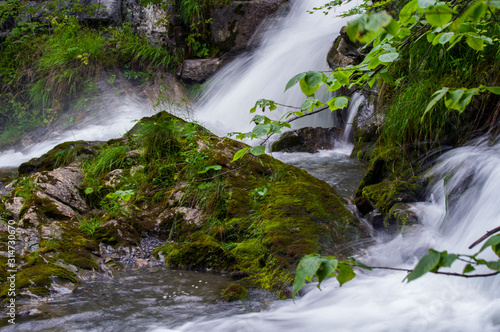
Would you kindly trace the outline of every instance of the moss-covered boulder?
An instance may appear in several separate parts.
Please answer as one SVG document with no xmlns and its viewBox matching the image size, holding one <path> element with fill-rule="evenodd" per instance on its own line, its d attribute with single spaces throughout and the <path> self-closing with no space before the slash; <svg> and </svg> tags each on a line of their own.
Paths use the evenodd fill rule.
<svg viewBox="0 0 500 332">
<path fill-rule="evenodd" d="M 230 302 L 245 299 L 248 295 L 248 290 L 243 286 L 237 283 L 231 283 L 227 288 L 222 291 L 222 299 L 227 302 Z"/>
<path fill-rule="evenodd" d="M 19 251 L 20 258 L 36 255 L 41 258 L 35 265 L 45 264 L 46 274 L 56 276 L 62 271 L 51 266 L 59 262 L 80 271 L 106 271 L 106 262 L 125 264 L 139 260 L 145 263 L 157 258 L 172 267 L 228 271 L 246 287 L 260 287 L 288 295 L 287 288 L 293 280 L 296 264 L 305 254 L 318 253 L 344 256 L 353 253 L 349 242 L 364 236 L 361 225 L 345 207 L 334 188 L 297 168 L 283 163 L 267 155 L 257 156 L 247 155 L 238 161 L 232 162 L 235 153 L 248 145 L 230 139 L 218 137 L 198 125 L 187 122 L 165 112 L 161 112 L 151 117 L 143 119 L 123 137 L 95 147 L 95 151 L 79 163 L 19 178 L 6 200 L 13 201 L 15 197 L 22 197 L 19 226 L 26 234 L 23 249 Z M 32 264 L 20 266 L 20 270 L 32 271 Z M 117 180 L 108 186 L 111 173 Z"/>
<path fill-rule="evenodd" d="M 81 156 L 88 155 L 86 156 L 93 155 L 96 151 L 97 147 L 103 143 L 99 142 L 74 141 L 70 142 L 61 143 L 45 154 L 38 158 L 31 159 L 31 160 L 20 165 L 18 169 L 18 172 L 20 176 L 28 175 L 37 172 L 47 170 L 49 171 L 59 167 L 68 165 L 76 160 Z"/>
</svg>

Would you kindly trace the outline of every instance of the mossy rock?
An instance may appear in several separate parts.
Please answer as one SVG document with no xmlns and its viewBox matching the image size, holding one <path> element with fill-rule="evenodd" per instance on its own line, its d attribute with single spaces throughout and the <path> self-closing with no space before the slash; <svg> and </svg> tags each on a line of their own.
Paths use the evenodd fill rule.
<svg viewBox="0 0 500 332">
<path fill-rule="evenodd" d="M 393 206 L 397 203 L 409 203 L 417 201 L 417 193 L 414 186 L 410 182 L 396 180 L 394 181 L 383 182 L 373 185 L 367 186 L 363 188 L 362 195 L 370 200 L 374 206 L 376 208 L 383 213 L 388 213 Z"/>
<path fill-rule="evenodd" d="M 46 296 L 50 295 L 50 286 L 53 281 L 51 277 L 58 277 L 69 281 L 73 283 L 77 282 L 75 273 L 57 265 L 51 263 L 47 264 L 40 259 L 36 259 L 34 264 L 22 269 L 16 276 L 16 286 L 18 290 L 27 289 L 32 293 L 38 296 Z M 0 296 L 3 298 L 7 296 L 8 289 L 8 285 L 4 283 Z"/>
<path fill-rule="evenodd" d="M 239 270 L 245 270 L 256 271 L 265 267 L 269 251 L 262 243 L 259 239 L 249 239 L 238 244 L 231 252 L 236 259 L 238 266 Z"/>
<path fill-rule="evenodd" d="M 175 249 L 171 251 L 166 260 L 167 265 L 178 267 L 194 269 L 204 269 L 227 270 L 231 270 L 235 262 L 234 256 L 229 252 L 225 251 L 223 247 L 212 236 L 203 236 L 198 238 L 193 242 L 180 245 Z"/>
<path fill-rule="evenodd" d="M 230 302 L 245 299 L 248 295 L 248 290 L 243 286 L 237 283 L 231 283 L 227 288 L 222 291 L 222 299 L 227 302 Z"/>
<path fill-rule="evenodd" d="M 384 219 L 384 227 L 389 230 L 393 226 L 399 230 L 403 229 L 408 226 L 414 225 L 418 223 L 418 217 L 414 212 L 410 210 L 411 206 L 405 203 L 396 203 L 390 210 L 387 214 Z"/>
<path fill-rule="evenodd" d="M 34 158 L 20 165 L 18 169 L 19 176 L 23 176 L 42 171 L 50 171 L 59 167 L 65 166 L 77 160 L 77 157 L 84 155 L 93 155 L 102 142 L 73 141 L 69 142 L 61 143 L 45 154 L 38 158 Z"/>
</svg>

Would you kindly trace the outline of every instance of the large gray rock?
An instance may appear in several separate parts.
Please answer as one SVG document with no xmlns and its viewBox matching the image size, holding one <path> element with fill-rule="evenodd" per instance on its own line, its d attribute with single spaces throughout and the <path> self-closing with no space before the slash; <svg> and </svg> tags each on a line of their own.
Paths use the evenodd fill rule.
<svg viewBox="0 0 500 332">
<path fill-rule="evenodd" d="M 89 212 L 89 207 L 80 195 L 79 190 L 80 187 L 83 183 L 83 175 L 81 169 L 74 167 L 62 167 L 49 172 L 42 172 L 36 181 L 39 189 L 43 195 L 37 195 L 45 199 L 48 195 L 50 199 L 54 199 L 81 213 Z"/>
<path fill-rule="evenodd" d="M 190 82 L 203 82 L 216 72 L 222 64 L 222 60 L 218 58 L 214 58 L 210 59 L 190 59 L 184 61 L 183 65 L 177 73 L 178 77 L 179 77 L 183 80 Z"/>
<path fill-rule="evenodd" d="M 254 35 L 257 29 L 264 19 L 277 11 L 282 3 L 286 2 L 286 0 L 252 0 L 248 1 L 234 1 L 229 4 L 211 10 L 211 15 L 213 22 L 211 26 L 211 30 L 214 42 L 219 49 L 223 51 L 240 51 L 245 48 Z M 255 44 L 258 42 L 258 38 L 251 41 Z"/>
<path fill-rule="evenodd" d="M 340 30 L 340 34 L 335 40 L 332 47 L 329 52 L 327 56 L 327 61 L 329 65 L 333 70 L 339 67 L 345 67 L 349 65 L 354 65 L 359 64 L 362 60 L 364 56 L 361 49 L 362 45 L 361 44 L 352 42 L 347 35 L 345 26 Z"/>
<path fill-rule="evenodd" d="M 284 133 L 277 141 L 272 144 L 272 152 L 303 152 L 312 153 L 322 150 L 334 149 L 335 141 L 342 135 L 342 129 L 338 127 L 332 127 L 324 128 L 320 127 L 314 128 L 310 127 L 307 127 Z"/>
<path fill-rule="evenodd" d="M 81 16 L 82 19 L 90 21 L 97 21 L 101 23 L 108 24 L 116 24 L 121 22 L 122 15 L 121 11 L 122 7 L 122 0 L 84 0 L 80 2 L 85 6 L 89 7 L 93 5 L 98 5 L 99 7 L 92 16 L 88 14 L 85 14 Z"/>
</svg>

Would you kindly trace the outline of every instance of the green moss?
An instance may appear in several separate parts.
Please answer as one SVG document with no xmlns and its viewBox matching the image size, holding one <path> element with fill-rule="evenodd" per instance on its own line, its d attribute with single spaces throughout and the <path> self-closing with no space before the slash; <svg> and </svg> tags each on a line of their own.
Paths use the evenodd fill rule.
<svg viewBox="0 0 500 332">
<path fill-rule="evenodd" d="M 244 287 L 242 285 L 235 283 L 231 283 L 227 288 L 222 291 L 222 299 L 227 302 L 230 302 L 245 299 L 248 295 L 248 290 Z"/>
<path fill-rule="evenodd" d="M 197 238 L 194 242 L 180 245 L 175 249 L 171 251 L 166 260 L 168 265 L 187 268 L 207 268 L 219 270 L 231 270 L 235 261 L 234 256 L 229 252 L 225 251 L 223 247 L 212 236 L 203 236 Z"/>
<path fill-rule="evenodd" d="M 235 256 L 238 267 L 241 270 L 257 271 L 265 267 L 267 258 L 269 251 L 262 243 L 259 239 L 250 239 L 245 241 L 238 244 L 231 252 Z"/>
<path fill-rule="evenodd" d="M 411 202 L 416 202 L 416 193 L 413 185 L 405 181 L 394 180 L 396 181 L 382 182 L 374 185 L 366 186 L 363 190 L 362 194 L 370 200 L 377 209 L 383 213 L 387 213 L 396 203 Z"/>
<path fill-rule="evenodd" d="M 76 275 L 72 272 L 64 268 L 51 263 L 47 264 L 40 259 L 36 259 L 34 265 L 22 269 L 16 276 L 16 287 L 18 290 L 27 289 L 37 296 L 48 296 L 50 293 L 49 288 L 53 281 L 51 277 L 59 277 L 73 283 L 77 283 Z M 2 298 L 7 296 L 9 286 L 5 283 L 0 294 Z"/>
<path fill-rule="evenodd" d="M 93 155 L 100 143 L 80 141 L 69 142 L 61 143 L 45 154 L 38 158 L 31 159 L 31 160 L 20 165 L 18 169 L 20 175 L 25 175 L 46 170 L 49 171 L 59 167 L 65 166 L 77 160 L 77 157 L 85 155 Z"/>
</svg>

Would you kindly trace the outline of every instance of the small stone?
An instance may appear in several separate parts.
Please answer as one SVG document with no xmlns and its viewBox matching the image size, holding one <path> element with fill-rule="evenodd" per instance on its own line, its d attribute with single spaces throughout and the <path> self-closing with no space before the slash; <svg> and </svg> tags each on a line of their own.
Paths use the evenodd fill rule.
<svg viewBox="0 0 500 332">
<path fill-rule="evenodd" d="M 149 264 L 148 260 L 140 258 L 136 258 L 135 261 L 135 265 L 139 267 L 144 267 L 149 265 Z"/>
</svg>

